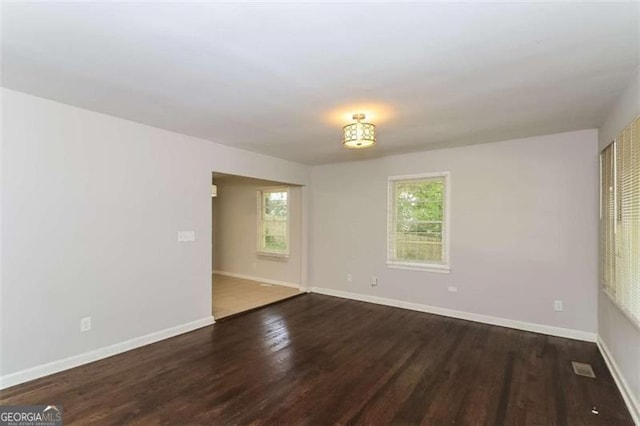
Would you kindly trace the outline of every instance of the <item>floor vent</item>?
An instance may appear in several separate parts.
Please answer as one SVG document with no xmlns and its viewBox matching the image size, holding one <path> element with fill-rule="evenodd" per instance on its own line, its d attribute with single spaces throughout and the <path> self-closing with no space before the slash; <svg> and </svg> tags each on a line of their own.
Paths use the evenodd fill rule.
<svg viewBox="0 0 640 426">
<path fill-rule="evenodd" d="M 592 378 L 596 378 L 596 376 L 591 365 L 590 364 L 572 361 L 571 363 L 575 374 L 581 376 Z"/>
</svg>

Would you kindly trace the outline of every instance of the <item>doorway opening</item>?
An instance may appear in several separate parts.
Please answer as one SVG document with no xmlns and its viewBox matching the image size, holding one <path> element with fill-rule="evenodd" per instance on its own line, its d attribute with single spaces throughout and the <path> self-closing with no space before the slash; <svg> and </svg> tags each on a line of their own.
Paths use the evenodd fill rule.
<svg viewBox="0 0 640 426">
<path fill-rule="evenodd" d="M 214 172 L 212 178 L 212 312 L 216 320 L 229 317 L 302 294 L 301 278 L 303 273 L 302 256 L 303 221 L 302 216 L 302 186 Z"/>
</svg>

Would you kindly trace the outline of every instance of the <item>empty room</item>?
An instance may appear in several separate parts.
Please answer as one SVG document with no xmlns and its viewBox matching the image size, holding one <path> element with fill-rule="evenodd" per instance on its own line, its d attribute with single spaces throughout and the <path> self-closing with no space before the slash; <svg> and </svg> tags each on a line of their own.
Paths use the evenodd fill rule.
<svg viewBox="0 0 640 426">
<path fill-rule="evenodd" d="M 122 424 L 255 425 L 640 425 L 640 2 L 35 2 L 1 2 L 0 425 Z"/>
<path fill-rule="evenodd" d="M 212 191 L 212 312 L 216 320 L 230 317 L 269 304 L 299 295 L 305 290 L 300 284 L 302 271 L 301 266 L 301 187 L 281 183 L 218 173 L 214 173 Z"/>
</svg>

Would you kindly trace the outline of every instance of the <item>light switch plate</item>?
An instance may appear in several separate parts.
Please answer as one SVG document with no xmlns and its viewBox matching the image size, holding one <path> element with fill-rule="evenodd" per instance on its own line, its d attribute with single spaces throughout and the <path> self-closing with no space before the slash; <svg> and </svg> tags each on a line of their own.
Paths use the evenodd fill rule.
<svg viewBox="0 0 640 426">
<path fill-rule="evenodd" d="M 195 231 L 179 231 L 178 234 L 178 242 L 186 242 L 195 241 Z"/>
<path fill-rule="evenodd" d="M 558 312 L 564 311 L 563 310 L 563 304 L 562 300 L 555 300 L 554 303 L 554 310 Z"/>
</svg>

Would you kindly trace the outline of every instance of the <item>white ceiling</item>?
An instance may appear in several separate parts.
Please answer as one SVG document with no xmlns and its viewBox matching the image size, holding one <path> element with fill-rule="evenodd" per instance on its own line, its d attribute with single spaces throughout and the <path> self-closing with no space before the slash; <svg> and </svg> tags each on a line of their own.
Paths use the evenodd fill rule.
<svg viewBox="0 0 640 426">
<path fill-rule="evenodd" d="M 310 164 L 358 159 L 433 148 L 486 142 L 533 135 L 598 127 L 617 96 L 639 67 L 639 3 L 346 3 L 221 3 L 4 3 L 2 12 L 3 85 L 8 88 L 253 151 Z M 347 151 L 340 146 L 341 128 L 350 113 L 366 111 L 378 127 L 378 145 L 368 151 Z"/>
</svg>

